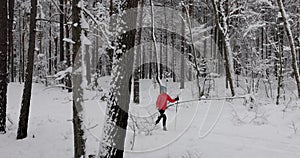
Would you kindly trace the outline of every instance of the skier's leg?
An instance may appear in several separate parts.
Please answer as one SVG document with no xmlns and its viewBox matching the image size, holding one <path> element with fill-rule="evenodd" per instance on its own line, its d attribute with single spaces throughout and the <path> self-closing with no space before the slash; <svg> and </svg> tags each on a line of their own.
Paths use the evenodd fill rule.
<svg viewBox="0 0 300 158">
<path fill-rule="evenodd" d="M 167 118 L 165 114 L 164 115 L 165 110 L 160 110 L 160 115 L 161 113 L 160 118 L 163 118 L 163 126 L 165 129 L 166 123 Z"/>
<path fill-rule="evenodd" d="M 167 118 L 165 114 L 162 115 L 163 121 L 163 127 L 167 126 L 166 125 L 166 122 Z"/>
<path fill-rule="evenodd" d="M 159 110 L 160 115 L 158 117 L 155 123 L 156 124 L 158 124 L 163 116 L 164 112 L 164 110 Z"/>
<path fill-rule="evenodd" d="M 163 114 L 163 129 L 165 132 L 166 130 L 167 132 L 166 123 L 167 118 L 165 114 Z"/>
</svg>

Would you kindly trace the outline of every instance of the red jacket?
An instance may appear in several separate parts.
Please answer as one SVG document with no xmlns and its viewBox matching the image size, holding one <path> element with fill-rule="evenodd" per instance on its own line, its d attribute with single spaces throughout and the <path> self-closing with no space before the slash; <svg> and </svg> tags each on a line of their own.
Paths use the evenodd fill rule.
<svg viewBox="0 0 300 158">
<path fill-rule="evenodd" d="M 167 105 L 167 101 L 171 102 L 175 102 L 176 100 L 171 98 L 168 94 L 164 93 L 163 93 L 159 95 L 156 102 L 156 107 L 160 110 L 166 110 Z"/>
</svg>

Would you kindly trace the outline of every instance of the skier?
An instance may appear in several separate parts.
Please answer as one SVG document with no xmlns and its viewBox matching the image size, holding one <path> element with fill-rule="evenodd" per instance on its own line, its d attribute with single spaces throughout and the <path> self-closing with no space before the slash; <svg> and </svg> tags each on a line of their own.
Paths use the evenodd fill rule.
<svg viewBox="0 0 300 158">
<path fill-rule="evenodd" d="M 167 89 L 165 86 L 161 86 L 161 93 L 158 97 L 156 102 L 156 106 L 160 114 L 157 119 L 155 123 L 156 126 L 160 121 L 162 117 L 163 119 L 163 130 L 166 131 L 167 131 L 166 124 L 167 117 L 166 116 L 164 113 L 167 107 L 167 101 L 172 102 L 178 101 L 179 99 L 178 95 L 177 97 L 173 99 L 166 93 Z"/>
</svg>

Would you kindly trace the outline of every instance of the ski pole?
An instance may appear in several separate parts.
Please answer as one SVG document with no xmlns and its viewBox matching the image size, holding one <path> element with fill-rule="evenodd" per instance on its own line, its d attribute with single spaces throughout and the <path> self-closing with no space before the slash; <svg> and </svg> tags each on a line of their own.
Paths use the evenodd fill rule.
<svg viewBox="0 0 300 158">
<path fill-rule="evenodd" d="M 175 112 L 176 110 L 175 119 L 175 129 L 176 131 L 177 119 L 177 114 L 178 104 L 178 100 L 176 103 L 176 108 Z"/>
</svg>

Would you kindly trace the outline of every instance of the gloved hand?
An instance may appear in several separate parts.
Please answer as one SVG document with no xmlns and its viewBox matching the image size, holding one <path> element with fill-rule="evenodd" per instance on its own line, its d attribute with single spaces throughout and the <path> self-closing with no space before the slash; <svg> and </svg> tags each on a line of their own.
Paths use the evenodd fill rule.
<svg viewBox="0 0 300 158">
<path fill-rule="evenodd" d="M 179 99 L 178 95 L 175 99 L 177 102 Z"/>
</svg>

